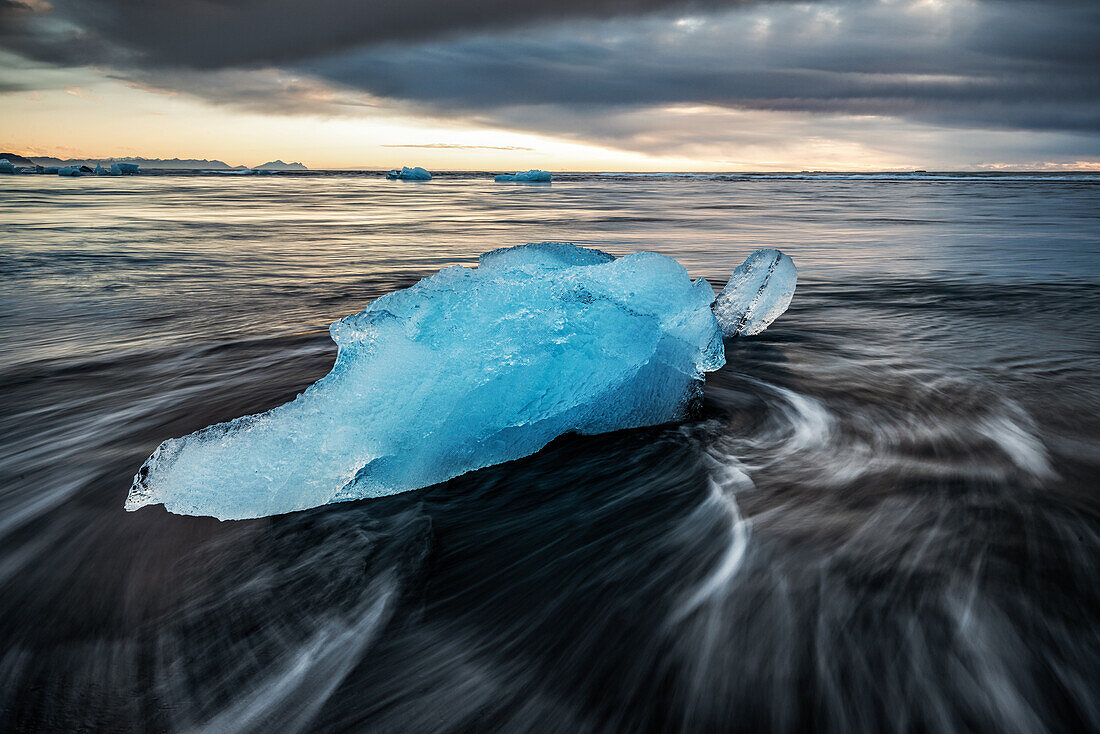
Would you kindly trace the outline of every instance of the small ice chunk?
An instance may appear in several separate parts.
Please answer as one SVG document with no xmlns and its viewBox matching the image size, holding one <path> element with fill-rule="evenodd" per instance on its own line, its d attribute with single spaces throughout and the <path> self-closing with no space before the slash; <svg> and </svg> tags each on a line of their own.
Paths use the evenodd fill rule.
<svg viewBox="0 0 1100 734">
<path fill-rule="evenodd" d="M 743 263 L 735 269 L 725 287 L 716 300 L 713 309 L 726 338 L 754 335 L 763 331 L 779 316 L 786 311 L 793 297 L 797 280 L 797 270 L 790 257 L 776 249 L 758 249 L 749 255 Z"/>
<path fill-rule="evenodd" d="M 421 167 L 403 167 L 401 170 L 393 169 L 386 174 L 386 178 L 390 180 L 403 180 L 424 181 L 431 180 L 432 174 Z"/>
<path fill-rule="evenodd" d="M 8 159 L 4 158 L 0 160 L 0 173 L 9 174 L 15 174 L 15 166 Z"/>
<path fill-rule="evenodd" d="M 81 176 L 82 174 L 81 166 L 65 166 L 59 168 L 56 173 L 60 176 Z"/>
<path fill-rule="evenodd" d="M 544 183 L 551 182 L 552 178 L 552 174 L 550 172 L 534 169 L 523 172 L 517 172 L 514 174 L 502 174 L 495 176 L 495 182 L 521 182 Z"/>
<path fill-rule="evenodd" d="M 135 175 L 140 173 L 140 168 L 139 164 L 127 163 L 117 163 L 119 170 L 122 175 Z"/>
<path fill-rule="evenodd" d="M 260 414 L 234 419 L 161 444 L 136 475 L 125 507 L 130 510 L 159 502 L 171 512 L 234 519 L 278 514 L 339 501 L 388 495 L 428 486 L 477 469 L 531 455 L 564 432 L 591 434 L 681 420 L 701 394 L 704 373 L 720 368 L 725 361 L 721 330 L 711 307 L 715 293 L 703 279 L 692 282 L 684 268 L 672 258 L 642 251 L 621 258 L 563 243 L 540 243 L 485 253 L 476 269 L 455 266 L 372 302 L 364 311 L 337 321 L 329 329 L 339 351 L 332 371 L 289 403 Z"/>
</svg>

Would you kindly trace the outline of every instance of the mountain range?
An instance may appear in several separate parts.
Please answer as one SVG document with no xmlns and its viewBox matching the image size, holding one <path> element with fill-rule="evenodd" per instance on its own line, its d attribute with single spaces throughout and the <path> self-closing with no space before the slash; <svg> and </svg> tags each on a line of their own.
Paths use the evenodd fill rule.
<svg viewBox="0 0 1100 734">
<path fill-rule="evenodd" d="M 98 162 L 106 167 L 113 163 L 135 163 L 146 169 L 175 170 L 249 170 L 248 166 L 240 165 L 232 166 L 220 160 L 196 159 L 167 159 L 134 157 L 112 158 L 77 158 L 63 159 L 45 156 L 23 156 L 11 153 L 0 153 L 0 158 L 5 158 L 17 166 L 56 166 L 87 165 L 93 169 Z M 305 171 L 309 168 L 298 162 L 286 163 L 281 160 L 275 160 L 256 166 L 253 170 Z"/>
</svg>

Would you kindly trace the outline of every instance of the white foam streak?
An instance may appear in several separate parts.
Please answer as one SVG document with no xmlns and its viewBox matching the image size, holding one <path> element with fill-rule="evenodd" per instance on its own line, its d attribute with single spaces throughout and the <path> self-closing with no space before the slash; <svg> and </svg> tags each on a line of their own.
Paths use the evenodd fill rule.
<svg viewBox="0 0 1100 734">
<path fill-rule="evenodd" d="M 1045 448 L 1039 439 L 1018 422 L 1006 415 L 998 415 L 978 422 L 976 426 L 977 431 L 995 443 L 1013 462 L 1016 466 L 1038 478 L 1048 478 L 1055 475 Z"/>
<path fill-rule="evenodd" d="M 744 563 L 750 535 L 750 524 L 741 514 L 734 496 L 734 491 L 750 488 L 753 484 L 747 473 L 741 470 L 732 456 L 711 454 L 709 458 L 713 472 L 709 482 L 710 493 L 700 511 L 709 513 L 717 511 L 723 515 L 728 525 L 728 544 L 721 559 L 710 574 L 699 584 L 683 604 L 678 607 L 672 617 L 672 621 L 678 621 L 691 614 L 728 589 Z"/>
<path fill-rule="evenodd" d="M 349 625 L 333 621 L 323 625 L 309 641 L 284 661 L 268 678 L 251 691 L 243 694 L 229 707 L 200 725 L 185 730 L 194 734 L 206 732 L 232 733 L 277 731 L 287 734 L 304 730 L 343 680 L 358 664 L 364 652 L 388 617 L 389 602 L 394 590 L 392 583 L 387 583 L 377 595 L 369 594 L 357 618 Z"/>
</svg>

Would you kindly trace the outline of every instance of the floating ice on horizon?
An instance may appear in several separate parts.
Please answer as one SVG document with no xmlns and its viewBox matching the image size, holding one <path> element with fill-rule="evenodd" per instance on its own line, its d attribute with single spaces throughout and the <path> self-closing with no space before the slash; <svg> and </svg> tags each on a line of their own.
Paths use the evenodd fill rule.
<svg viewBox="0 0 1100 734">
<path fill-rule="evenodd" d="M 413 167 L 411 168 L 406 166 L 399 170 L 395 168 L 386 174 L 386 178 L 390 180 L 409 180 L 422 181 L 431 180 L 432 174 L 422 167 Z"/>
<path fill-rule="evenodd" d="M 786 311 L 793 297 L 797 281 L 797 269 L 789 256 L 775 249 L 758 249 L 749 255 L 743 263 L 735 269 L 724 289 L 715 301 L 714 312 L 726 338 L 755 335 L 765 330 L 769 324 Z"/>
<path fill-rule="evenodd" d="M 59 168 L 56 173 L 60 176 L 72 176 L 74 177 L 83 175 L 80 166 L 65 166 Z"/>
<path fill-rule="evenodd" d="M 15 166 L 8 159 L 4 158 L 0 160 L 0 173 L 12 174 L 15 173 Z"/>
<path fill-rule="evenodd" d="M 534 169 L 523 172 L 517 172 L 514 174 L 502 174 L 495 176 L 495 182 L 520 182 L 543 183 L 551 182 L 552 178 L 552 174 L 550 172 Z"/>
</svg>

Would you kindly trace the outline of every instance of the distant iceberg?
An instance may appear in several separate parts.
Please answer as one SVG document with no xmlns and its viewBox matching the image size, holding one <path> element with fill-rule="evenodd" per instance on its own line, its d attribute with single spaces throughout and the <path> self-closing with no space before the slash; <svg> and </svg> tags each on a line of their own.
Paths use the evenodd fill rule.
<svg viewBox="0 0 1100 734">
<path fill-rule="evenodd" d="M 423 168 L 419 167 L 403 167 L 401 170 L 393 169 L 386 174 L 386 178 L 390 180 L 405 180 L 424 181 L 431 180 L 432 174 Z"/>
<path fill-rule="evenodd" d="M 66 166 L 58 168 L 57 173 L 60 176 L 66 176 L 75 177 L 83 175 L 83 173 L 80 166 Z"/>
<path fill-rule="evenodd" d="M 0 173 L 7 174 L 15 174 L 15 165 L 5 158 L 1 158 L 0 161 Z"/>
<path fill-rule="evenodd" d="M 129 511 L 158 502 L 174 513 L 237 519 L 284 513 L 340 501 L 384 496 L 435 484 L 470 471 L 530 455 L 563 433 L 593 434 L 684 419 L 701 396 L 704 374 L 725 364 L 722 330 L 713 310 L 714 291 L 704 279 L 692 280 L 678 261 L 647 251 L 620 257 L 563 243 L 540 243 L 498 250 L 480 256 L 478 268 L 449 267 L 409 288 L 380 297 L 362 311 L 331 324 L 330 334 L 339 347 L 334 369 L 291 402 L 263 413 L 231 420 L 161 444 L 136 475 L 125 506 Z"/>
<path fill-rule="evenodd" d="M 523 172 L 517 172 L 514 174 L 502 174 L 495 176 L 495 182 L 521 182 L 542 183 L 551 182 L 552 178 L 552 174 L 550 172 L 534 169 Z"/>
</svg>

